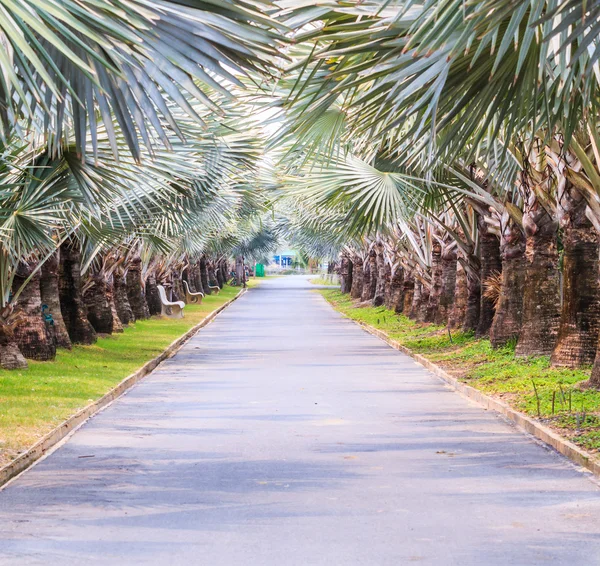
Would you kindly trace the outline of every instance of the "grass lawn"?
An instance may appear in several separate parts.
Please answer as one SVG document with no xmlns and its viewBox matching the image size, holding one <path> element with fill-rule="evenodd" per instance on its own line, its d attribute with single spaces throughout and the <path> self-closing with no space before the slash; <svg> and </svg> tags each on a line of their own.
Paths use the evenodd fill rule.
<svg viewBox="0 0 600 566">
<path fill-rule="evenodd" d="M 226 286 L 219 294 L 206 297 L 201 305 L 186 305 L 184 318 L 176 320 L 156 317 L 130 325 L 122 334 L 115 334 L 101 338 L 93 346 L 76 346 L 70 351 L 59 349 L 56 359 L 50 362 L 29 361 L 29 369 L 14 371 L 0 370 L 0 466 L 5 464 L 67 418 L 91 402 L 99 398 L 145 363 L 160 354 L 167 346 L 205 318 L 211 312 L 236 295 L 241 288 Z M 249 287 L 257 285 L 256 280 L 251 280 Z"/>
<path fill-rule="evenodd" d="M 319 285 L 338 286 L 339 288 L 339 282 L 336 281 L 332 279 L 327 279 L 326 277 L 320 276 L 309 279 L 309 282 L 315 285 Z"/>
<path fill-rule="evenodd" d="M 575 370 L 550 367 L 549 357 L 515 358 L 515 344 L 494 350 L 487 339 L 475 339 L 472 334 L 453 330 L 451 341 L 446 328 L 433 325 L 415 322 L 402 315 L 397 315 L 384 307 L 356 307 L 351 297 L 336 290 L 320 290 L 324 297 L 338 310 L 352 319 L 364 322 L 385 332 L 389 336 L 414 352 L 425 356 L 462 381 L 492 396 L 499 398 L 521 412 L 538 419 L 575 443 L 600 456 L 600 391 L 579 389 L 576 384 L 589 378 L 591 367 Z"/>
</svg>

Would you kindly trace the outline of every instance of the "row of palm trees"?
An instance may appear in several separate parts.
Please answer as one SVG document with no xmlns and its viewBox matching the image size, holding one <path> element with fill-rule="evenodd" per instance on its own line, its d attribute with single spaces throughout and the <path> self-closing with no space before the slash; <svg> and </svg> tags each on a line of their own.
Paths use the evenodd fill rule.
<svg viewBox="0 0 600 566">
<path fill-rule="evenodd" d="M 554 365 L 576 367 L 594 364 L 590 384 L 600 386 L 599 326 L 600 298 L 598 263 L 600 228 L 600 125 L 597 116 L 600 73 L 600 7 L 595 3 L 548 0 L 434 0 L 418 4 L 408 1 L 353 3 L 325 3 L 317 19 L 298 32 L 288 71 L 277 87 L 285 111 L 277 138 L 288 200 L 295 210 L 286 223 L 299 242 L 316 253 L 342 253 L 342 289 L 360 299 L 386 305 L 417 320 L 444 324 L 490 338 L 494 347 L 516 342 L 517 356 L 548 355 Z"/>
<path fill-rule="evenodd" d="M 161 1 L 134 0 L 37 2 L 0 0 L 0 367 L 26 368 L 26 359 L 52 360 L 58 347 L 70 348 L 73 343 L 92 344 L 100 333 L 120 332 L 127 324 L 160 312 L 157 284 L 165 285 L 173 299 L 184 299 L 183 280 L 193 292 L 210 293 L 210 285 L 222 286 L 230 277 L 231 257 L 261 258 L 277 244 L 273 221 L 267 213 L 269 186 L 261 179 L 262 133 L 252 115 L 252 102 L 241 97 L 249 84 L 261 83 L 271 73 L 282 42 L 282 24 L 269 15 L 270 3 Z"/>
<path fill-rule="evenodd" d="M 344 256 L 344 288 L 379 305 L 383 302 L 413 316 L 490 336 L 495 347 L 516 340 L 517 355 L 551 355 L 554 364 L 576 366 L 595 361 L 598 337 L 598 235 L 600 231 L 600 130 L 596 116 L 598 103 L 600 7 L 571 0 L 427 0 L 274 1 L 130 0 L 48 3 L 0 0 L 0 293 L 0 365 L 14 366 L 19 346 L 28 356 L 45 349 L 26 346 L 40 342 L 50 316 L 38 315 L 37 298 L 55 320 L 63 317 L 62 342 L 94 339 L 88 325 L 115 331 L 129 316 L 123 298 L 126 294 L 134 317 L 145 309 L 134 288 L 143 288 L 151 298 L 156 281 L 169 282 L 176 295 L 182 276 L 204 288 L 202 258 L 218 273 L 232 255 L 266 255 L 280 234 L 311 256 Z M 277 125 L 266 158 L 260 120 Z M 66 289 L 56 303 L 43 288 Z M 591 383 L 600 384 L 600 359 Z"/>
</svg>

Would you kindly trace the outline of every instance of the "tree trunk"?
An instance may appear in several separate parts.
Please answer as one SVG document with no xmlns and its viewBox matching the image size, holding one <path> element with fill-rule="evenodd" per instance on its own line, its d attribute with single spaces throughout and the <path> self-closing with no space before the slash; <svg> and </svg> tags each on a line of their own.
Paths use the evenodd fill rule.
<svg viewBox="0 0 600 566">
<path fill-rule="evenodd" d="M 430 287 L 424 283 L 421 283 L 420 300 L 419 308 L 416 318 L 418 322 L 426 322 L 427 320 L 429 302 L 431 291 Z"/>
<path fill-rule="evenodd" d="M 182 272 L 182 280 L 186 281 L 191 292 L 198 292 L 196 285 L 195 278 L 192 271 L 192 265 L 188 265 Z"/>
<path fill-rule="evenodd" d="M 517 339 L 520 333 L 522 321 L 523 297 L 526 264 L 525 259 L 525 238 L 521 228 L 508 219 L 503 219 L 501 246 L 502 268 L 502 280 L 497 310 L 490 331 L 490 344 L 495 348 L 505 345 L 510 341 Z"/>
<path fill-rule="evenodd" d="M 457 261 L 456 278 L 454 294 L 454 302 L 449 317 L 448 324 L 449 328 L 463 328 L 465 324 L 468 298 L 467 277 L 465 269 L 460 261 Z"/>
<path fill-rule="evenodd" d="M 135 318 L 128 299 L 126 282 L 125 281 L 123 271 L 119 268 L 114 272 L 113 277 L 114 301 L 117 314 L 122 324 L 123 325 L 127 325 L 132 322 L 135 322 Z"/>
<path fill-rule="evenodd" d="M 191 291 L 194 292 L 201 292 L 207 294 L 202 284 L 201 278 L 200 267 L 199 262 L 195 262 L 190 264 L 187 270 L 187 281 Z"/>
<path fill-rule="evenodd" d="M 223 282 L 223 286 L 228 283 L 229 278 L 229 274 L 228 261 L 226 260 L 222 260 L 220 265 L 220 269 Z"/>
<path fill-rule="evenodd" d="M 365 262 L 364 261 L 363 278 L 363 285 L 361 297 L 361 301 L 369 301 L 373 299 L 376 283 L 376 256 L 375 251 L 371 249 Z"/>
<path fill-rule="evenodd" d="M 415 281 L 413 276 L 409 272 L 405 276 L 403 284 L 403 302 L 402 313 L 406 316 L 410 315 L 414 298 L 415 285 Z"/>
<path fill-rule="evenodd" d="M 463 327 L 463 331 L 468 332 L 475 331 L 478 325 L 480 313 L 481 301 L 481 285 L 477 274 L 467 273 L 466 278 L 467 299 Z"/>
<path fill-rule="evenodd" d="M 412 302 L 411 307 L 409 313 L 409 317 L 414 320 L 419 320 L 421 316 L 423 309 L 423 303 L 427 306 L 428 292 L 424 292 L 425 288 L 424 284 L 417 278 L 415 277 L 413 292 Z"/>
<path fill-rule="evenodd" d="M 174 268 L 171 272 L 172 290 L 172 301 L 185 301 L 185 293 L 183 287 L 182 279 L 178 272 Z"/>
<path fill-rule="evenodd" d="M 526 268 L 523 303 L 522 327 L 515 355 L 522 356 L 550 355 L 556 343 L 560 316 L 560 305 L 557 236 L 557 223 L 532 196 L 525 212 L 523 220 L 526 236 Z"/>
<path fill-rule="evenodd" d="M 385 278 L 386 279 L 384 296 L 385 294 L 385 301 L 384 303 L 387 309 L 393 310 L 395 306 L 394 301 L 394 291 L 392 283 L 392 267 L 390 263 L 386 263 Z"/>
<path fill-rule="evenodd" d="M 107 299 L 109 303 L 111 309 L 111 313 L 113 320 L 113 333 L 120 333 L 124 331 L 123 325 L 118 315 L 118 312 L 116 308 L 114 289 L 114 277 L 112 280 L 107 282 Z"/>
<path fill-rule="evenodd" d="M 223 277 L 223 275 L 220 263 L 216 267 L 215 271 L 216 279 L 217 279 L 217 283 L 220 289 L 224 288 L 225 281 Z"/>
<path fill-rule="evenodd" d="M 500 245 L 498 237 L 489 231 L 488 227 L 483 215 L 478 215 L 478 224 L 480 239 L 480 279 L 482 286 L 490 278 L 501 273 L 502 267 L 500 253 Z M 495 311 L 494 302 L 481 291 L 480 299 L 481 303 L 478 323 L 476 329 L 476 337 L 482 337 L 488 334 L 493 321 Z"/>
<path fill-rule="evenodd" d="M 214 267 L 214 265 L 212 261 L 208 261 L 207 263 L 208 277 L 209 283 L 213 286 L 219 286 L 219 289 L 220 288 L 219 284 Z"/>
<path fill-rule="evenodd" d="M 59 292 L 59 249 L 43 264 L 41 271 L 40 284 L 40 289 L 42 305 L 47 305 L 49 314 L 52 315 L 54 322 L 54 331 L 57 347 L 72 349 L 72 344 L 61 311 Z"/>
<path fill-rule="evenodd" d="M 354 271 L 354 265 L 353 261 L 349 258 L 348 257 L 347 262 L 346 285 L 346 292 L 350 294 L 352 287 L 353 283 Z"/>
<path fill-rule="evenodd" d="M 446 248 L 442 254 L 442 288 L 437 316 L 434 322 L 440 325 L 444 325 L 448 324 L 450 315 L 451 314 L 454 302 L 457 274 L 457 254 L 455 248 Z"/>
<path fill-rule="evenodd" d="M 370 279 L 370 287 L 368 290 L 368 295 L 367 300 L 373 300 L 375 296 L 378 281 L 379 277 L 377 257 L 378 255 L 376 250 L 373 248 L 369 254 L 369 268 L 371 276 Z"/>
<path fill-rule="evenodd" d="M 443 288 L 443 280 L 442 251 L 440 242 L 435 238 L 432 243 L 431 260 L 431 270 L 432 282 L 430 290 L 424 318 L 425 322 L 434 322 L 438 316 L 438 312 Z"/>
<path fill-rule="evenodd" d="M 383 244 L 379 243 L 376 247 L 376 252 L 374 265 L 377 275 L 373 291 L 373 306 L 378 307 L 383 305 L 385 301 L 386 273 L 384 250 Z"/>
<path fill-rule="evenodd" d="M 356 257 L 353 263 L 353 275 L 351 289 L 351 297 L 354 299 L 360 299 L 362 294 L 364 274 L 363 261 L 360 257 Z"/>
<path fill-rule="evenodd" d="M 209 286 L 209 278 L 207 264 L 206 256 L 202 255 L 200 259 L 199 266 L 200 272 L 201 284 L 203 291 L 205 295 L 210 295 L 211 293 Z M 245 275 L 244 277 L 244 286 L 245 284 Z"/>
<path fill-rule="evenodd" d="M 148 306 L 146 301 L 141 272 L 141 257 L 134 257 L 128 268 L 126 277 L 127 295 L 135 320 L 143 320 L 150 317 Z"/>
<path fill-rule="evenodd" d="M 152 273 L 148 275 L 145 286 L 145 292 L 146 300 L 148 307 L 148 311 L 151 316 L 161 315 L 162 309 L 161 302 L 156 280 L 156 275 Z"/>
<path fill-rule="evenodd" d="M 404 271 L 400 265 L 397 265 L 392 273 L 390 267 L 390 284 L 389 301 L 387 305 L 389 309 L 397 313 L 402 313 L 404 308 L 404 288 L 405 282 L 404 275 Z"/>
<path fill-rule="evenodd" d="M 54 338 L 54 332 L 49 332 L 43 315 L 40 288 L 40 273 L 38 269 L 23 289 L 16 301 L 15 306 L 19 313 L 19 321 L 14 330 L 14 341 L 25 358 L 43 361 L 54 359 L 56 352 L 56 346 Z M 32 274 L 38 264 L 21 262 L 14 277 L 12 289 L 14 294 Z"/>
<path fill-rule="evenodd" d="M 557 201 L 559 222 L 563 230 L 563 270 L 562 307 L 556 346 L 551 357 L 552 365 L 574 368 L 594 362 L 598 345 L 600 313 L 599 262 L 599 237 L 592 224 L 586 216 L 587 203 L 581 194 L 568 182 L 560 183 Z"/>
<path fill-rule="evenodd" d="M 88 319 L 82 293 L 81 268 L 81 256 L 76 241 L 67 241 L 61 245 L 59 259 L 59 293 L 62 316 L 72 343 L 76 343 L 89 345 L 95 343 L 97 339 L 97 335 Z"/>
<path fill-rule="evenodd" d="M 112 334 L 114 330 L 114 323 L 113 312 L 111 304 L 112 292 L 109 292 L 107 283 L 103 276 L 97 274 L 91 276 L 92 284 L 85 292 L 84 299 L 86 306 L 88 319 L 97 333 Z"/>
<path fill-rule="evenodd" d="M 236 258 L 236 269 L 235 267 L 236 275 L 236 284 L 239 286 L 246 286 L 245 272 L 244 265 L 244 260 L 243 256 L 239 255 Z"/>
<path fill-rule="evenodd" d="M 343 256 L 340 263 L 340 291 L 343 293 L 348 293 L 351 291 L 352 283 L 352 262 L 347 256 Z"/>
<path fill-rule="evenodd" d="M 28 366 L 27 362 L 23 355 L 20 351 L 14 337 L 14 329 L 3 321 L 0 321 L 0 367 L 7 370 L 20 369 L 26 369 Z"/>
</svg>

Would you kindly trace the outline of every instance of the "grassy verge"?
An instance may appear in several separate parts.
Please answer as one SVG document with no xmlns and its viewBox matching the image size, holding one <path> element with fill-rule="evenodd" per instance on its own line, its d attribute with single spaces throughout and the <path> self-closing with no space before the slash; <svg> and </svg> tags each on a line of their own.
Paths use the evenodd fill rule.
<svg viewBox="0 0 600 566">
<path fill-rule="evenodd" d="M 315 285 L 336 285 L 338 284 L 334 282 L 323 277 L 317 277 L 309 279 L 309 282 Z"/>
<path fill-rule="evenodd" d="M 515 344 L 494 350 L 487 339 L 475 339 L 472 334 L 455 331 L 450 338 L 446 328 L 428 324 L 417 323 L 384 307 L 357 307 L 349 296 L 334 290 L 320 290 L 324 297 L 338 310 L 352 319 L 366 323 L 383 331 L 389 336 L 414 352 L 423 355 L 462 381 L 492 396 L 499 398 L 521 412 L 538 419 L 575 443 L 600 456 L 600 391 L 578 389 L 577 384 L 589 378 L 590 368 L 574 370 L 550 367 L 549 357 L 515 358 Z"/>
<path fill-rule="evenodd" d="M 83 407 L 102 396 L 123 379 L 150 360 L 159 355 L 167 346 L 205 318 L 211 312 L 235 296 L 241 289 L 234 287 L 225 287 L 219 294 L 206 297 L 201 305 L 186 305 L 184 318 L 176 320 L 156 317 L 130 325 L 122 334 L 115 334 L 101 338 L 93 346 L 75 346 L 71 351 L 59 350 L 56 359 L 50 362 L 30 361 L 28 370 L 16 371 L 0 370 L 0 466 L 5 464 L 63 421 Z M 256 282 L 252 280 L 248 286 L 254 286 Z"/>
</svg>

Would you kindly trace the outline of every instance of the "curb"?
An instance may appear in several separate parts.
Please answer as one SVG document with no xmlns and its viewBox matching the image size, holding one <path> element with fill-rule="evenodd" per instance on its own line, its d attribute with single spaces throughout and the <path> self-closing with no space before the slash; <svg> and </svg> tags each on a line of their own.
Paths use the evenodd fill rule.
<svg viewBox="0 0 600 566">
<path fill-rule="evenodd" d="M 415 353 L 391 338 L 384 332 L 370 325 L 343 315 L 369 333 L 379 338 L 393 348 L 407 355 L 450 386 L 456 391 L 465 397 L 475 401 L 485 409 L 494 411 L 502 415 L 523 430 L 537 438 L 574 462 L 600 477 L 600 463 L 594 456 L 535 420 L 515 410 L 503 402 L 495 399 L 472 387 L 461 382 L 440 367 L 421 355 Z"/>
<path fill-rule="evenodd" d="M 202 328 L 208 325 L 222 311 L 248 291 L 243 288 L 237 295 L 210 313 L 201 321 L 172 343 L 159 355 L 146 363 L 139 369 L 124 379 L 117 385 L 99 399 L 91 403 L 70 417 L 44 436 L 26 451 L 0 469 L 0 490 L 14 477 L 26 470 L 58 444 L 62 440 L 90 418 L 105 408 L 149 374 L 163 361 L 175 355 L 186 342 Z"/>
</svg>

